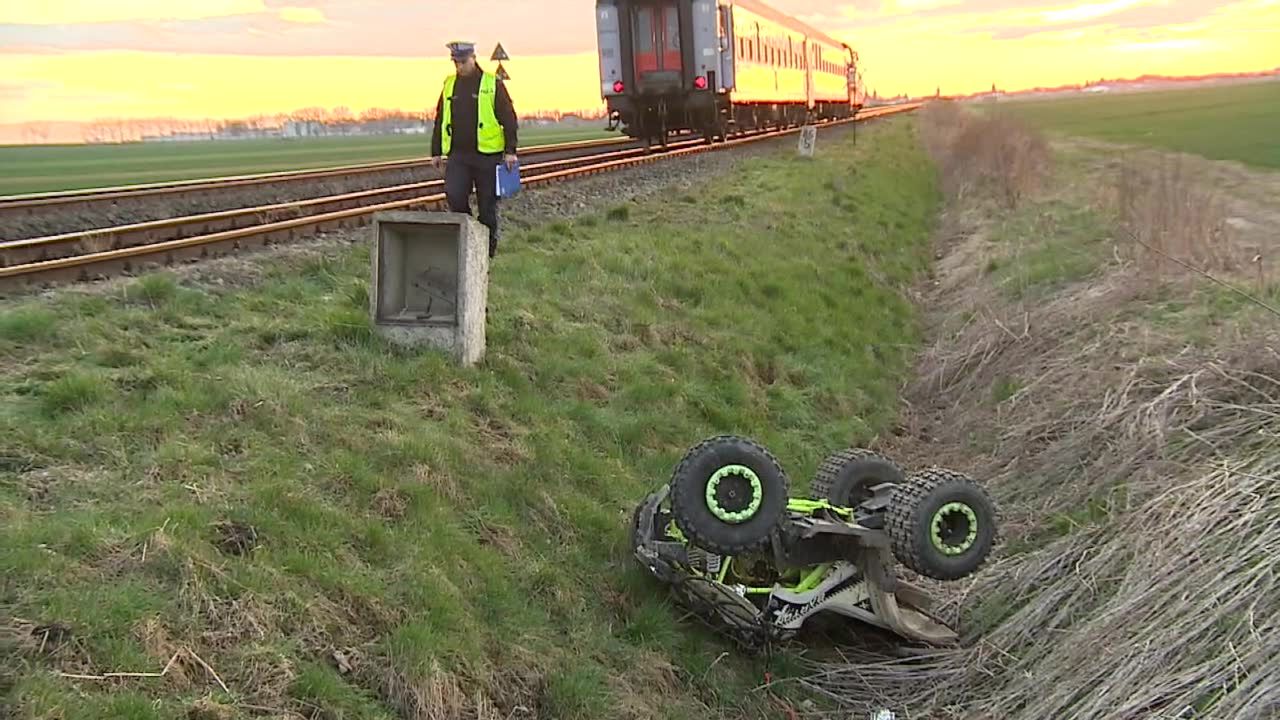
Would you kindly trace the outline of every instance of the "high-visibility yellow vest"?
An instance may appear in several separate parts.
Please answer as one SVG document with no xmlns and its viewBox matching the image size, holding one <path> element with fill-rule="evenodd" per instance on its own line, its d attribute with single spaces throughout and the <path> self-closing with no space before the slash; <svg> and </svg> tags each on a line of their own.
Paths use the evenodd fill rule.
<svg viewBox="0 0 1280 720">
<path fill-rule="evenodd" d="M 497 153 L 505 150 L 505 137 L 503 129 L 496 116 L 496 97 L 497 79 L 495 74 L 483 72 L 479 88 L 477 120 L 477 150 L 481 153 Z M 449 154 L 452 142 L 452 100 L 457 75 L 449 75 L 445 81 L 443 97 L 442 135 L 442 151 L 445 156 Z"/>
</svg>

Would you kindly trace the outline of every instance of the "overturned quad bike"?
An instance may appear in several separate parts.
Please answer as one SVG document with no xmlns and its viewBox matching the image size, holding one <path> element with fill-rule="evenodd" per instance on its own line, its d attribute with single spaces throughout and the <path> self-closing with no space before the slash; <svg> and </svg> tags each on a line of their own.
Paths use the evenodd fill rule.
<svg viewBox="0 0 1280 720">
<path fill-rule="evenodd" d="M 698 444 L 681 459 L 668 483 L 645 499 L 632 514 L 631 545 L 636 558 L 658 579 L 670 585 L 684 605 L 719 627 L 750 651 L 792 639 L 806 620 L 821 612 L 834 612 L 927 644 L 944 645 L 958 640 L 955 632 L 928 614 L 933 603 L 924 590 L 897 577 L 894 559 L 923 576 L 945 581 L 968 577 L 986 561 L 996 539 L 996 510 L 984 489 L 965 475 L 936 467 L 907 476 L 893 461 L 865 449 L 849 448 L 826 457 L 811 484 L 811 499 L 788 497 L 789 481 L 776 459 L 763 446 L 740 436 L 719 436 Z"/>
</svg>

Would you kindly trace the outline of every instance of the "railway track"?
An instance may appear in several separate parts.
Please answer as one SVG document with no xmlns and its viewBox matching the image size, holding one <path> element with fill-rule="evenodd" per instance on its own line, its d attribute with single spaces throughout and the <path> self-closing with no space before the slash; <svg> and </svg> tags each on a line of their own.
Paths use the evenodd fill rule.
<svg viewBox="0 0 1280 720">
<path fill-rule="evenodd" d="M 63 281 L 77 281 L 216 256 L 238 250 L 296 240 L 316 232 L 361 225 L 376 211 L 445 208 L 442 179 L 423 182 L 281 204 L 191 216 L 89 231 L 0 243 L 0 290 Z M 527 165 L 522 168 L 522 183 L 529 186 L 549 184 L 696 153 L 706 152 L 790 135 L 800 131 L 796 126 L 780 130 L 766 131 L 710 145 L 699 139 L 673 142 L 667 151 L 648 153 L 637 147 Z M 854 119 L 824 124 L 834 126 L 915 110 L 918 103 L 866 109 Z"/>
<path fill-rule="evenodd" d="M 293 171 L 286 171 L 125 186 L 4 196 L 0 196 L 0 222 L 25 215 L 89 211 L 102 207 L 146 200 L 173 200 L 192 195 L 304 183 L 335 179 L 347 180 L 364 176 L 371 177 L 426 168 L 427 158 L 410 159 Z M 553 155 L 608 148 L 638 147 L 637 141 L 626 137 L 618 139 L 610 138 L 521 148 L 520 155 L 530 158 L 551 159 Z"/>
<path fill-rule="evenodd" d="M 182 216 L 172 218 L 9 241 L 0 241 L 0 267 L 44 261 L 86 253 L 120 249 L 267 224 L 275 221 L 322 214 L 418 197 L 443 191 L 443 178 L 296 201 Z M 627 148 L 521 166 L 523 176 L 534 177 L 544 173 L 599 161 L 634 157 L 645 152 L 640 148 Z M 672 147 L 686 147 L 701 141 L 684 141 Z"/>
</svg>

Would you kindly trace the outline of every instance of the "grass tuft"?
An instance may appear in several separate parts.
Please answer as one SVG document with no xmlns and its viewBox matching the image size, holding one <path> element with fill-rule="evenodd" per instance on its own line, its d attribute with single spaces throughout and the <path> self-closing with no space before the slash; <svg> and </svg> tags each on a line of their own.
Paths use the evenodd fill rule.
<svg viewBox="0 0 1280 720">
<path fill-rule="evenodd" d="M 107 384 L 102 376 L 76 371 L 63 376 L 44 385 L 40 394 L 41 403 L 45 412 L 50 415 L 56 415 L 81 409 L 102 399 L 107 394 Z"/>
<path fill-rule="evenodd" d="M 176 279 L 170 274 L 163 273 L 146 276 L 132 283 L 125 291 L 126 296 L 130 301 L 146 303 L 155 306 L 175 298 L 178 293 L 178 287 Z"/>
<path fill-rule="evenodd" d="M 56 325 L 56 319 L 52 312 L 38 308 L 19 308 L 0 313 L 0 340 L 17 345 L 48 338 L 53 332 Z"/>
</svg>

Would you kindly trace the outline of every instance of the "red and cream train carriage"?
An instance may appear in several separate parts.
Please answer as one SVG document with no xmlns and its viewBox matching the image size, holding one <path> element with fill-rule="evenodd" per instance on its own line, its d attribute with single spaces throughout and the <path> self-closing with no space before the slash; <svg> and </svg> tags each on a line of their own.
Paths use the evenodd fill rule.
<svg viewBox="0 0 1280 720">
<path fill-rule="evenodd" d="M 612 125 L 621 126 L 628 135 L 663 142 L 670 133 L 689 129 L 712 139 L 751 129 L 797 125 L 809 119 L 849 118 L 862 106 L 865 97 L 857 67 L 857 54 L 847 45 L 802 22 L 756 0 L 597 0 L 596 15 L 602 98 L 606 101 Z"/>
</svg>

